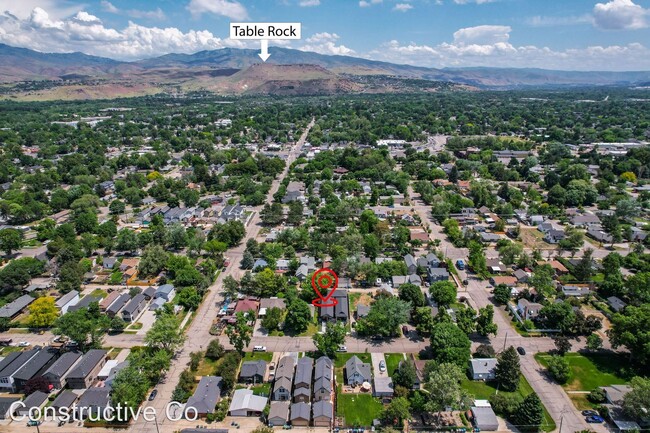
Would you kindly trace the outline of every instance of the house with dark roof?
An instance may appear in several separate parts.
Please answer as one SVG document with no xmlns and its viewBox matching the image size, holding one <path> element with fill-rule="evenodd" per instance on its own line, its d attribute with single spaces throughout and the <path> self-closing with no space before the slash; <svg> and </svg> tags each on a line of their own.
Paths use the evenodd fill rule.
<svg viewBox="0 0 650 433">
<path fill-rule="evenodd" d="M 13 319 L 17 316 L 28 306 L 36 299 L 31 296 L 26 294 L 21 296 L 13 301 L 1 307 L 0 308 L 0 318 L 4 318 Z"/>
<path fill-rule="evenodd" d="M 291 400 L 292 395 L 291 394 L 296 361 L 293 356 L 283 356 L 278 363 L 275 372 L 275 380 L 272 393 L 273 400 L 285 401 L 286 400 Z"/>
<path fill-rule="evenodd" d="M 291 404 L 290 419 L 292 426 L 309 426 L 310 422 L 311 407 L 308 403 L 300 402 Z"/>
<path fill-rule="evenodd" d="M 336 306 L 320 307 L 320 316 L 321 320 L 329 321 L 330 320 L 340 320 L 346 322 L 349 320 L 349 303 L 347 291 L 338 289 L 335 290 L 330 299 L 335 299 L 337 302 Z"/>
<path fill-rule="evenodd" d="M 12 392 L 14 389 L 14 375 L 34 357 L 38 354 L 41 349 L 39 346 L 29 350 L 18 352 L 12 352 L 0 362 L 0 390 L 7 392 Z"/>
<path fill-rule="evenodd" d="M 107 351 L 100 349 L 91 349 L 82 357 L 68 374 L 66 379 L 67 381 L 67 386 L 72 389 L 81 389 L 88 388 L 96 379 L 99 372 L 106 363 L 106 359 Z"/>
<path fill-rule="evenodd" d="M 449 277 L 449 273 L 446 268 L 430 267 L 427 270 L 427 278 L 430 283 L 434 283 L 440 281 L 448 281 Z"/>
<path fill-rule="evenodd" d="M 334 417 L 334 407 L 332 402 L 325 400 L 321 400 L 313 403 L 313 423 L 314 427 L 326 427 L 330 428 L 332 426 Z"/>
<path fill-rule="evenodd" d="M 316 360 L 314 371 L 314 384 L 313 389 L 314 401 L 326 400 L 331 401 L 333 400 L 334 383 L 334 373 L 332 361 L 327 357 L 323 356 Z"/>
<path fill-rule="evenodd" d="M 64 390 L 58 395 L 52 403 L 51 406 L 60 414 L 64 408 L 68 409 L 77 401 L 78 395 L 68 390 Z"/>
<path fill-rule="evenodd" d="M 115 317 L 126 304 L 130 301 L 131 297 L 128 293 L 123 293 L 107 308 L 106 313 L 110 318 Z"/>
<path fill-rule="evenodd" d="M 157 291 L 155 287 L 151 286 L 148 286 L 145 290 L 143 290 L 142 294 L 145 296 L 146 300 L 149 300 L 153 299 L 156 294 Z"/>
<path fill-rule="evenodd" d="M 10 419 L 11 415 L 10 410 L 15 407 L 14 403 L 20 401 L 20 398 L 16 397 L 0 397 L 0 420 L 5 420 Z"/>
<path fill-rule="evenodd" d="M 82 394 L 77 403 L 76 408 L 77 417 L 81 419 L 89 418 L 92 414 L 93 419 L 100 419 L 103 412 L 107 407 L 110 407 L 110 389 L 102 387 L 95 387 L 93 388 L 89 388 Z"/>
<path fill-rule="evenodd" d="M 81 309 L 87 309 L 91 303 L 98 303 L 98 304 L 102 301 L 102 297 L 90 295 L 86 295 L 86 296 L 82 298 L 79 302 L 74 305 L 70 306 L 68 309 L 69 312 L 72 312 L 77 311 Z"/>
<path fill-rule="evenodd" d="M 21 392 L 24 388 L 26 383 L 31 379 L 42 374 L 56 359 L 58 351 L 47 347 L 40 350 L 13 375 L 13 388 L 14 392 Z"/>
<path fill-rule="evenodd" d="M 310 389 L 311 387 L 313 368 L 313 359 L 307 356 L 305 356 L 298 360 L 295 372 L 294 379 L 294 389 L 302 388 L 306 388 Z"/>
<path fill-rule="evenodd" d="M 414 257 L 410 254 L 406 254 L 404 257 L 404 261 L 406 265 L 408 272 L 409 276 L 411 274 L 415 274 L 417 270 L 417 263 Z"/>
<path fill-rule="evenodd" d="M 357 356 L 353 356 L 346 362 L 345 366 L 346 380 L 347 384 L 353 386 L 362 384 L 364 382 L 371 382 L 372 380 L 371 366 L 367 363 L 363 363 Z"/>
<path fill-rule="evenodd" d="M 79 302 L 80 298 L 78 290 L 73 290 L 65 294 L 55 301 L 55 305 L 60 311 L 60 315 L 66 314 L 68 310 L 71 306 L 75 305 Z"/>
<path fill-rule="evenodd" d="M 48 399 L 48 394 L 41 391 L 35 391 L 24 399 L 22 403 L 24 404 L 15 412 L 19 415 L 27 415 L 31 409 L 39 409 L 44 406 Z"/>
<path fill-rule="evenodd" d="M 259 360 L 255 361 L 247 361 L 243 362 L 240 370 L 239 381 L 246 383 L 263 383 L 267 365 L 267 363 L 263 360 Z"/>
<path fill-rule="evenodd" d="M 517 308 L 518 312 L 524 320 L 531 320 L 537 317 L 540 311 L 544 306 L 538 303 L 531 302 L 524 298 L 518 299 Z"/>
<path fill-rule="evenodd" d="M 108 307 L 120 296 L 120 292 L 116 291 L 112 291 L 114 292 L 109 293 L 104 299 L 99 302 L 100 311 L 105 312 Z"/>
<path fill-rule="evenodd" d="M 203 376 L 200 381 L 193 395 L 188 400 L 185 406 L 186 410 L 189 408 L 193 408 L 199 417 L 204 417 L 210 414 L 214 413 L 216 405 L 220 399 L 222 378 L 218 376 Z M 193 411 L 189 410 L 189 415 L 193 415 Z"/>
<path fill-rule="evenodd" d="M 144 309 L 146 305 L 146 300 L 145 296 L 141 293 L 139 293 L 130 300 L 126 306 L 122 309 L 121 314 L 123 320 L 127 322 L 131 322 L 135 321 Z"/>
<path fill-rule="evenodd" d="M 611 309 L 612 308 L 615 312 L 619 312 L 623 310 L 627 305 L 624 301 L 617 297 L 613 296 L 607 298 L 607 302 Z"/>
<path fill-rule="evenodd" d="M 473 380 L 481 380 L 486 381 L 495 379 L 497 359 L 495 358 L 480 358 L 475 359 L 470 359 L 470 372 Z"/>
<path fill-rule="evenodd" d="M 358 304 L 357 307 L 356 311 L 355 316 L 357 319 L 362 318 L 367 316 L 370 310 L 370 306 L 368 305 Z"/>
<path fill-rule="evenodd" d="M 71 371 L 78 361 L 82 358 L 82 354 L 79 352 L 66 352 L 61 356 L 44 372 L 43 376 L 48 382 L 51 385 L 56 389 L 61 389 L 65 387 L 67 374 Z"/>
</svg>

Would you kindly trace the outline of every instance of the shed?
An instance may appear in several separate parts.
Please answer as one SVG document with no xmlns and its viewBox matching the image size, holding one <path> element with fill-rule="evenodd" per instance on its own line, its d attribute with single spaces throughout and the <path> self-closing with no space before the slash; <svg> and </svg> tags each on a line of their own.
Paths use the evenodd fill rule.
<svg viewBox="0 0 650 433">
<path fill-rule="evenodd" d="M 480 407 L 472 406 L 471 409 L 473 420 L 474 425 L 482 431 L 498 431 L 498 420 L 494 412 L 491 407 Z"/>
</svg>

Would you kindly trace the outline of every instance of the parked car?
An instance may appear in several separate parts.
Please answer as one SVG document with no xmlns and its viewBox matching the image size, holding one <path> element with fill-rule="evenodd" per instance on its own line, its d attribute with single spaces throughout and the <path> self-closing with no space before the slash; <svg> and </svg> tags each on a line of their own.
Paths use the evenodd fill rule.
<svg viewBox="0 0 650 433">
<path fill-rule="evenodd" d="M 30 346 L 30 343 L 25 341 L 22 341 L 18 343 L 18 347 L 26 347 Z"/>
<path fill-rule="evenodd" d="M 583 416 L 599 416 L 599 414 L 597 411 L 593 410 L 584 410 L 581 412 Z"/>
<path fill-rule="evenodd" d="M 379 364 L 379 368 L 380 372 L 385 372 L 386 370 L 386 364 L 384 360 L 381 360 Z"/>
<path fill-rule="evenodd" d="M 148 400 L 151 401 L 153 401 L 155 398 L 157 394 L 157 390 L 155 388 L 151 393 Z"/>
<path fill-rule="evenodd" d="M 337 350 L 337 352 L 347 352 L 347 347 L 344 345 L 340 345 Z"/>
<path fill-rule="evenodd" d="M 254 346 L 253 351 L 256 352 L 266 352 L 267 349 L 266 346 Z"/>
<path fill-rule="evenodd" d="M 518 347 L 516 348 L 518 349 L 516 349 L 519 354 L 523 356 L 524 355 L 526 355 L 526 352 L 524 348 L 520 346 Z"/>
<path fill-rule="evenodd" d="M 585 418 L 588 423 L 603 423 L 604 421 L 604 419 L 600 416 L 589 416 Z"/>
</svg>

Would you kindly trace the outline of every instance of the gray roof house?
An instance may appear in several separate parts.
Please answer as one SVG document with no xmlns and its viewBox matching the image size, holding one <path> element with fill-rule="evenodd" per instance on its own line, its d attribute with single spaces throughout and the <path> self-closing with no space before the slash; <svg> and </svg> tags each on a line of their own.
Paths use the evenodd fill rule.
<svg viewBox="0 0 650 433">
<path fill-rule="evenodd" d="M 199 417 L 205 416 L 214 412 L 216 404 L 219 402 L 221 394 L 221 386 L 222 378 L 217 376 L 203 376 L 200 381 L 193 395 L 188 400 L 184 408 L 194 408 Z M 189 413 L 191 416 L 192 412 L 190 409 Z"/>
<path fill-rule="evenodd" d="M 305 356 L 298 360 L 295 372 L 294 379 L 294 389 L 301 388 L 305 388 L 310 389 L 311 387 L 313 367 L 313 359 L 309 357 Z"/>
<path fill-rule="evenodd" d="M 302 402 L 291 404 L 290 420 L 293 426 L 308 426 L 310 422 L 310 417 L 311 409 L 310 404 Z"/>
<path fill-rule="evenodd" d="M 95 302 L 99 304 L 102 300 L 104 298 L 102 298 L 98 296 L 87 295 L 80 300 L 76 304 L 69 307 L 67 311 L 76 311 L 84 308 L 88 308 L 90 304 Z"/>
<path fill-rule="evenodd" d="M 496 416 L 494 412 L 490 406 L 473 406 L 470 409 L 473 417 L 473 421 L 476 427 L 482 431 L 498 431 L 498 421 Z"/>
<path fill-rule="evenodd" d="M 449 273 L 446 268 L 429 267 L 427 270 L 427 276 L 430 283 L 441 281 L 447 281 L 449 278 Z"/>
<path fill-rule="evenodd" d="M 106 310 L 106 314 L 110 317 L 115 317 L 120 311 L 129 301 L 131 298 L 128 293 L 122 293 Z"/>
<path fill-rule="evenodd" d="M 151 286 L 148 286 L 142 293 L 145 297 L 147 300 L 151 300 L 155 295 L 157 291 L 155 287 Z"/>
<path fill-rule="evenodd" d="M 393 382 L 391 378 L 387 376 L 374 376 L 373 381 L 373 395 L 376 397 L 385 398 L 389 398 L 393 396 L 394 392 L 394 386 Z"/>
<path fill-rule="evenodd" d="M 169 284 L 164 284 L 157 289 L 155 293 L 154 298 L 163 298 L 168 302 L 169 302 L 174 298 L 175 294 L 175 289 L 173 285 Z"/>
<path fill-rule="evenodd" d="M 0 308 L 0 318 L 7 318 L 12 319 L 14 318 L 23 311 L 23 309 L 30 305 L 36 299 L 27 294 L 21 296 L 13 301 L 1 307 Z"/>
<path fill-rule="evenodd" d="M 90 349 L 68 374 L 66 379 L 67 381 L 67 386 L 72 389 L 79 389 L 88 388 L 94 381 L 97 375 L 106 362 L 107 351 L 100 349 Z"/>
<path fill-rule="evenodd" d="M 269 425 L 274 426 L 280 426 L 285 425 L 289 417 L 289 413 L 290 401 L 272 401 L 270 407 L 268 418 Z"/>
<path fill-rule="evenodd" d="M 70 408 L 72 405 L 78 398 L 77 394 L 67 390 L 65 390 L 60 393 L 52 403 L 51 406 L 58 410 L 65 408 Z"/>
<path fill-rule="evenodd" d="M 4 420 L 9 419 L 12 414 L 9 413 L 11 408 L 14 403 L 21 399 L 17 397 L 0 397 L 0 420 Z"/>
<path fill-rule="evenodd" d="M 121 313 L 122 319 L 128 322 L 132 322 L 137 319 L 137 318 L 143 310 L 146 304 L 146 297 L 141 293 L 133 297 L 126 306 L 122 309 Z"/>
<path fill-rule="evenodd" d="M 332 424 L 334 416 L 334 409 L 333 404 L 329 401 L 321 400 L 314 403 L 313 408 L 313 423 L 315 427 L 330 427 Z"/>
<path fill-rule="evenodd" d="M 260 416 L 266 407 L 267 399 L 266 397 L 258 396 L 254 395 L 253 391 L 248 389 L 239 389 L 234 391 L 231 403 L 229 407 L 229 414 L 232 416 Z"/>
<path fill-rule="evenodd" d="M 470 359 L 470 370 L 473 380 L 491 380 L 495 379 L 495 371 L 497 362 L 497 358 L 482 358 L 478 359 Z"/>
<path fill-rule="evenodd" d="M 96 387 L 92 388 L 88 388 L 81 396 L 76 406 L 78 417 L 87 417 L 92 414 L 93 419 L 99 418 L 101 413 L 103 412 L 105 408 L 110 406 L 110 389 L 102 387 Z"/>
<path fill-rule="evenodd" d="M 26 383 L 31 379 L 47 369 L 55 360 L 58 352 L 47 347 L 40 350 L 13 375 L 13 391 L 22 391 Z"/>
<path fill-rule="evenodd" d="M 27 415 L 30 409 L 35 408 L 41 408 L 46 403 L 49 395 L 41 391 L 35 391 L 23 400 L 24 407 L 20 406 L 22 407 L 17 410 L 18 415 Z"/>
<path fill-rule="evenodd" d="M 79 302 L 80 296 L 79 298 L 79 293 L 77 290 L 73 290 L 65 294 L 55 301 L 55 305 L 60 311 L 62 315 L 66 313 L 71 306 L 75 305 Z"/>
<path fill-rule="evenodd" d="M 79 352 L 66 352 L 47 369 L 43 375 L 43 376 L 48 382 L 51 385 L 56 389 L 60 389 L 64 387 L 66 383 L 65 379 L 67 375 L 81 358 L 82 354 Z"/>
<path fill-rule="evenodd" d="M 37 347 L 29 350 L 18 352 L 13 352 L 7 355 L 0 363 L 0 390 L 7 391 L 13 391 L 13 377 L 17 372 L 20 369 L 40 351 L 40 347 Z"/>
<path fill-rule="evenodd" d="M 248 382 L 259 383 L 263 382 L 267 366 L 266 362 L 262 360 L 256 361 L 247 361 L 242 364 L 240 371 L 239 380 L 242 382 Z"/>
<path fill-rule="evenodd" d="M 408 254 L 404 256 L 404 261 L 406 265 L 409 275 L 412 274 L 416 273 L 417 269 L 417 263 L 415 259 L 411 254 Z"/>
<path fill-rule="evenodd" d="M 371 382 L 372 378 L 371 368 L 370 364 L 362 362 L 357 356 L 353 356 L 347 361 L 345 365 L 346 375 L 346 381 L 348 385 L 354 385 L 361 384 L 364 382 Z"/>
<path fill-rule="evenodd" d="M 343 290 L 335 290 L 330 299 L 334 299 L 338 302 L 333 308 L 332 306 L 326 307 L 321 307 L 320 316 L 321 320 L 342 320 L 346 322 L 349 320 L 349 303 L 347 291 Z"/>
<path fill-rule="evenodd" d="M 619 312 L 623 310 L 627 305 L 626 303 L 619 298 L 614 296 L 612 296 L 607 298 L 607 302 L 609 305 L 615 312 Z"/>
</svg>

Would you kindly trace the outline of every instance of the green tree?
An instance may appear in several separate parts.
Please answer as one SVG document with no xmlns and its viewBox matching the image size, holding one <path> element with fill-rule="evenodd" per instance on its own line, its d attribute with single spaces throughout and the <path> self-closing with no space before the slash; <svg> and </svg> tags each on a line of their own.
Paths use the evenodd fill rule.
<svg viewBox="0 0 650 433">
<path fill-rule="evenodd" d="M 570 367 L 568 361 L 564 357 L 560 356 L 552 356 L 548 361 L 548 371 L 551 376 L 554 380 L 560 384 L 565 384 L 569 379 L 571 372 Z"/>
<path fill-rule="evenodd" d="M 0 230 L 0 250 L 5 252 L 7 256 L 12 256 L 13 251 L 17 250 L 21 248 L 23 243 L 23 236 L 21 232 L 15 229 L 8 228 Z"/>
<path fill-rule="evenodd" d="M 287 314 L 285 320 L 285 329 L 289 330 L 296 334 L 299 334 L 307 330 L 309 325 L 311 322 L 311 311 L 308 304 L 304 301 L 300 299 L 291 299 L 287 308 Z"/>
<path fill-rule="evenodd" d="M 476 322 L 476 329 L 479 335 L 486 337 L 491 334 L 496 335 L 498 330 L 496 323 L 494 323 L 494 310 L 493 306 L 488 304 L 487 306 L 479 309 L 479 313 Z"/>
<path fill-rule="evenodd" d="M 467 408 L 469 397 L 465 391 L 461 388 L 461 381 L 465 378 L 464 369 L 456 364 L 446 363 L 439 364 L 429 373 L 427 382 L 423 385 L 428 394 L 428 401 L 426 405 L 427 410 L 434 412 L 439 412 L 444 410 L 448 407 L 458 410 Z"/>
<path fill-rule="evenodd" d="M 543 421 L 543 406 L 537 394 L 533 392 L 534 393 L 529 394 L 518 407 L 516 412 L 513 416 L 514 424 L 521 430 L 534 432 L 538 432 Z"/>
<path fill-rule="evenodd" d="M 72 312 L 68 312 L 56 320 L 54 332 L 65 336 L 78 343 L 80 350 L 85 351 L 92 348 L 100 348 L 102 343 L 102 338 L 106 331 L 110 326 L 110 319 L 105 315 L 100 312 L 97 302 L 90 304 L 88 308 L 80 309 Z"/>
<path fill-rule="evenodd" d="M 373 302 L 366 317 L 362 318 L 357 321 L 357 330 L 360 335 L 373 335 L 384 337 L 393 337 L 399 335 L 400 330 L 400 326 L 408 321 L 409 317 L 410 308 L 409 304 L 395 297 L 382 297 Z"/>
<path fill-rule="evenodd" d="M 208 345 L 206 352 L 206 357 L 213 360 L 217 360 L 224 356 L 225 350 L 223 346 L 218 339 L 212 339 Z"/>
<path fill-rule="evenodd" d="M 566 337 L 562 336 L 554 337 L 554 341 L 558 354 L 563 355 L 571 350 L 571 344 L 570 340 Z"/>
<path fill-rule="evenodd" d="M 124 202 L 120 200 L 114 200 L 110 203 L 109 207 L 109 211 L 111 215 L 119 215 L 125 212 L 126 206 Z"/>
<path fill-rule="evenodd" d="M 408 360 L 405 360 L 400 362 L 397 369 L 393 375 L 393 381 L 396 386 L 401 386 L 407 389 L 412 389 L 417 379 L 417 373 L 414 365 Z"/>
<path fill-rule="evenodd" d="M 543 307 L 540 311 L 539 316 L 540 319 L 548 329 L 560 329 L 562 332 L 567 333 L 571 331 L 575 323 L 576 315 L 571 305 L 566 302 L 559 302 L 557 303 L 553 303 Z"/>
<path fill-rule="evenodd" d="M 243 351 L 250 343 L 253 331 L 253 327 L 249 325 L 249 322 L 253 320 L 249 313 L 238 312 L 236 315 L 236 321 L 234 325 L 229 325 L 226 329 L 226 335 L 228 336 L 230 344 L 235 347 L 235 348 L 240 355 L 243 355 Z"/>
<path fill-rule="evenodd" d="M 639 307 L 628 305 L 622 313 L 617 313 L 612 316 L 612 325 L 608 333 L 612 346 L 616 348 L 623 346 L 627 348 L 635 362 L 641 365 L 647 365 L 650 361 L 650 332 L 640 332 L 640 330 L 646 330 L 650 329 L 650 304 L 643 304 Z"/>
<path fill-rule="evenodd" d="M 346 329 L 344 325 L 337 323 L 328 323 L 325 332 L 321 334 L 317 333 L 312 338 L 318 352 L 323 355 L 332 358 L 336 357 L 336 353 L 340 345 L 344 344 L 345 341 Z"/>
<path fill-rule="evenodd" d="M 196 310 L 199 306 L 201 302 L 202 297 L 194 287 L 186 287 L 179 290 L 178 296 L 177 303 L 182 306 L 187 310 Z"/>
<path fill-rule="evenodd" d="M 275 307 L 267 309 L 266 314 L 261 321 L 261 326 L 270 331 L 277 330 L 282 320 L 283 312 L 280 308 Z"/>
<path fill-rule="evenodd" d="M 456 301 L 456 297 L 457 291 L 456 286 L 452 282 L 448 281 L 439 281 L 434 283 L 430 285 L 429 291 L 431 298 L 440 306 L 446 306 L 450 305 Z"/>
<path fill-rule="evenodd" d="M 468 263 L 471 269 L 479 276 L 484 279 L 488 277 L 487 263 L 483 247 L 480 243 L 475 241 L 471 241 L 468 246 L 469 250 Z"/>
<path fill-rule="evenodd" d="M 635 377 L 630 381 L 631 391 L 626 394 L 623 399 L 623 408 L 626 414 L 636 419 L 642 419 L 648 416 L 647 415 L 648 407 L 650 407 L 650 379 L 641 377 Z"/>
<path fill-rule="evenodd" d="M 433 358 L 438 364 L 449 363 L 455 364 L 462 368 L 466 368 L 471 355 L 470 349 L 471 343 L 466 334 L 453 323 L 443 322 L 434 326 L 431 335 L 431 349 L 433 354 Z"/>
<path fill-rule="evenodd" d="M 145 277 L 150 277 L 157 276 L 164 268 L 168 259 L 168 255 L 160 245 L 153 245 L 145 248 L 138 266 L 138 270 L 139 274 Z"/>
<path fill-rule="evenodd" d="M 464 307 L 456 310 L 456 324 L 465 334 L 469 335 L 473 333 L 476 329 L 476 312 L 473 308 L 469 307 Z"/>
<path fill-rule="evenodd" d="M 117 242 L 116 246 L 117 250 L 122 251 L 134 252 L 138 247 L 138 242 L 136 234 L 132 230 L 124 228 L 120 230 L 117 235 Z"/>
<path fill-rule="evenodd" d="M 126 323 L 124 320 L 117 316 L 116 316 L 111 319 L 110 324 L 109 326 L 112 331 L 116 333 L 120 333 L 123 332 L 126 327 Z"/>
<path fill-rule="evenodd" d="M 408 302 L 411 304 L 411 308 L 414 309 L 418 307 L 422 307 L 426 305 L 426 301 L 423 293 L 419 286 L 413 284 L 407 283 L 399 286 L 399 298 L 406 302 Z"/>
<path fill-rule="evenodd" d="M 280 224 L 283 219 L 283 209 L 282 204 L 278 203 L 274 203 L 270 205 L 266 203 L 260 213 L 261 221 L 266 225 L 270 225 L 274 226 Z"/>
<path fill-rule="evenodd" d="M 29 307 L 28 325 L 33 328 L 40 328 L 49 327 L 53 325 L 59 315 L 58 309 L 56 307 L 54 298 L 49 296 L 44 296 L 35 300 Z"/>
<path fill-rule="evenodd" d="M 393 425 L 401 429 L 404 421 L 405 420 L 410 418 L 410 404 L 407 398 L 401 397 L 397 397 L 392 400 L 382 413 L 381 418 L 386 424 Z"/>
<path fill-rule="evenodd" d="M 149 348 L 153 349 L 164 350 L 171 354 L 175 352 L 183 343 L 185 339 L 182 328 L 180 326 L 180 322 L 174 315 L 168 314 L 161 314 L 156 320 L 145 336 L 145 342 Z"/>
<path fill-rule="evenodd" d="M 499 304 L 503 305 L 507 305 L 511 298 L 511 288 L 504 284 L 498 284 L 494 289 L 494 300 Z"/>
<path fill-rule="evenodd" d="M 499 354 L 497 364 L 495 370 L 495 376 L 500 385 L 505 391 L 514 392 L 518 387 L 520 379 L 520 363 L 519 356 L 513 346 L 511 346 L 503 352 Z"/>
<path fill-rule="evenodd" d="M 596 351 L 602 348 L 603 342 L 602 338 L 597 334 L 593 333 L 587 337 L 587 347 L 589 350 Z"/>
</svg>

